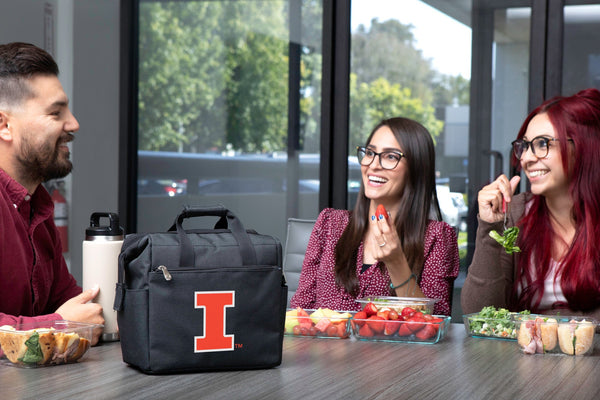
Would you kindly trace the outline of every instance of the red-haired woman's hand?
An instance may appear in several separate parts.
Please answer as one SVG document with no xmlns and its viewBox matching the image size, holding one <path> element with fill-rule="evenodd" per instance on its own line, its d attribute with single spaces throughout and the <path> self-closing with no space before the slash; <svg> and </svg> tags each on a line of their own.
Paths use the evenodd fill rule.
<svg viewBox="0 0 600 400">
<path fill-rule="evenodd" d="M 507 204 L 512 200 L 512 196 L 520 180 L 520 176 L 514 176 L 509 181 L 506 175 L 500 175 L 495 181 L 481 189 L 478 195 L 479 216 L 481 220 L 491 223 L 502 221 L 506 210 L 503 209 L 503 198 Z"/>
</svg>

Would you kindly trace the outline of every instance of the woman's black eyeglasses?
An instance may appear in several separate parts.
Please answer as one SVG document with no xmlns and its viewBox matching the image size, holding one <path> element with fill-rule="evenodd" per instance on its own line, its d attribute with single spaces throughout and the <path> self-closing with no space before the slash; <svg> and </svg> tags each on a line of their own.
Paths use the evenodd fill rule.
<svg viewBox="0 0 600 400">
<path fill-rule="evenodd" d="M 545 158 L 548 154 L 550 146 L 549 145 L 550 142 L 558 141 L 560 139 L 541 136 L 537 136 L 530 141 L 528 141 L 521 139 L 515 140 L 511 143 L 513 148 L 513 152 L 517 159 L 521 160 L 524 153 L 531 147 L 533 153 L 538 159 Z M 572 142 L 572 138 L 567 140 Z"/>
<path fill-rule="evenodd" d="M 357 147 L 357 155 L 359 163 L 364 166 L 370 166 L 377 155 L 379 158 L 380 166 L 384 169 L 390 170 L 395 168 L 403 157 L 406 157 L 403 153 L 396 151 L 387 151 L 378 153 L 368 148 L 362 147 Z"/>
</svg>

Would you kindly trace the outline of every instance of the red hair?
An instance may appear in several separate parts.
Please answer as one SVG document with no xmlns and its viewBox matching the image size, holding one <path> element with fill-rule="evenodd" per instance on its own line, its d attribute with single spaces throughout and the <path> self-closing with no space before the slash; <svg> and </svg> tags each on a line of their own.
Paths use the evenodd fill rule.
<svg viewBox="0 0 600 400">
<path fill-rule="evenodd" d="M 561 277 L 561 288 L 569 305 L 557 304 L 559 308 L 566 306 L 573 311 L 586 311 L 600 307 L 600 92 L 596 89 L 585 89 L 570 97 L 559 96 L 546 101 L 528 115 L 518 134 L 519 139 L 523 137 L 532 118 L 539 114 L 546 113 L 554 128 L 561 153 L 563 167 L 568 172 L 569 182 L 569 192 L 573 201 L 572 215 L 576 226 L 574 238 L 561 262 L 558 273 Z M 550 268 L 551 258 L 551 248 L 555 238 L 544 196 L 533 195 L 530 209 L 518 223 L 521 231 L 518 243 L 522 251 L 519 259 L 517 277 L 514 288 L 515 292 L 519 282 L 523 282 L 523 289 L 516 305 L 519 309 L 529 309 L 537 313 L 544 290 L 544 280 Z M 520 166 L 518 161 L 513 154 L 512 159 L 513 165 Z"/>
</svg>

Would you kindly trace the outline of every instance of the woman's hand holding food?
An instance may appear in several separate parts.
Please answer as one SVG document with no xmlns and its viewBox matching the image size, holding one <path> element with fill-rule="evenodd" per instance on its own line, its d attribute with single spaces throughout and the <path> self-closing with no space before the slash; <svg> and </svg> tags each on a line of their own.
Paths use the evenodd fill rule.
<svg viewBox="0 0 600 400">
<path fill-rule="evenodd" d="M 376 212 L 375 219 L 372 223 L 376 224 L 375 234 L 377 241 L 373 245 L 373 254 L 375 259 L 384 263 L 389 274 L 393 286 L 401 285 L 397 290 L 397 295 L 422 297 L 424 296 L 417 284 L 416 280 L 408 263 L 394 225 L 393 220 L 385 209 L 383 205 L 379 205 Z M 410 288 L 410 291 L 406 288 Z"/>
<path fill-rule="evenodd" d="M 405 260 L 405 256 L 393 222 L 383 205 L 379 205 L 376 212 L 375 219 L 371 221 L 377 227 L 374 229 L 375 235 L 375 240 L 372 245 L 372 250 L 374 258 L 379 261 L 386 263 L 399 260 Z"/>
<path fill-rule="evenodd" d="M 506 203 L 510 203 L 513 194 L 520 180 L 520 176 L 514 176 L 509 180 L 504 174 L 500 176 L 493 182 L 481 189 L 478 195 L 479 216 L 481 220 L 491 223 L 503 221 L 506 209 L 503 209 L 503 198 Z"/>
</svg>

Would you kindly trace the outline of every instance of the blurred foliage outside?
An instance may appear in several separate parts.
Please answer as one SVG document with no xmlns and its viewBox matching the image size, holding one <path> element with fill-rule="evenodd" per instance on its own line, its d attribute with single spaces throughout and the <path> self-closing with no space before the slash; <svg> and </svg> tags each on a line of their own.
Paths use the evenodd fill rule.
<svg viewBox="0 0 600 400">
<path fill-rule="evenodd" d="M 288 1 L 202 1 L 140 2 L 139 69 L 139 150 L 219 153 L 230 147 L 239 153 L 269 153 L 287 150 L 288 112 L 288 64 L 289 44 Z M 438 74 L 416 46 L 411 27 L 393 19 L 379 23 L 375 18 L 369 27 L 362 26 L 352 35 L 350 117 L 350 148 L 363 143 L 374 126 L 383 118 L 403 116 L 415 119 L 427 127 L 435 139 L 443 129 L 443 123 L 434 116 L 436 107 L 469 103 L 469 81 L 461 76 L 454 77 Z M 321 34 L 322 6 L 320 0 L 300 0 L 302 4 L 302 31 L 300 123 L 302 149 L 308 153 L 319 153 L 321 102 Z"/>
</svg>

